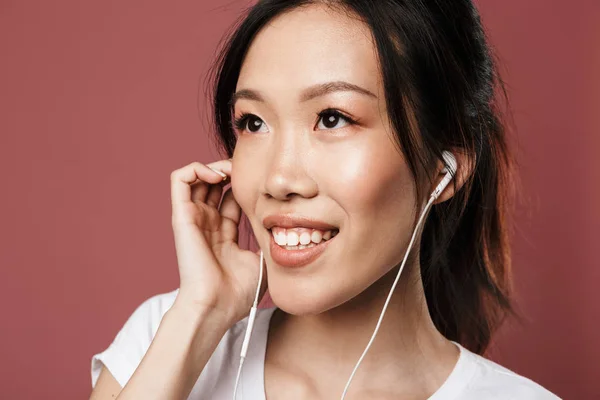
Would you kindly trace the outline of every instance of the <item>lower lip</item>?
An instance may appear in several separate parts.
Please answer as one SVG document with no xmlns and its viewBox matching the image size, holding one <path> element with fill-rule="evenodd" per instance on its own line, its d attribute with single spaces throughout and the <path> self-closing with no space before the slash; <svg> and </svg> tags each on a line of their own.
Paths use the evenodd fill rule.
<svg viewBox="0 0 600 400">
<path fill-rule="evenodd" d="M 276 244 L 273 235 L 269 231 L 270 239 L 270 254 L 274 262 L 284 267 L 293 268 L 298 268 L 306 265 L 314 261 L 325 251 L 329 244 L 337 235 L 326 241 L 322 241 L 317 245 L 309 248 L 294 250 L 288 250 Z"/>
</svg>

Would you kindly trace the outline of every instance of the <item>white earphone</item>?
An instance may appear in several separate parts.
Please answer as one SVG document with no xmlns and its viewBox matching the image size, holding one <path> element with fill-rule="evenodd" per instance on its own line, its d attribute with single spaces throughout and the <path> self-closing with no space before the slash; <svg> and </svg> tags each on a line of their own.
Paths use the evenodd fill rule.
<svg viewBox="0 0 600 400">
<path fill-rule="evenodd" d="M 259 270 L 259 276 L 254 302 L 249 314 L 248 318 L 248 322 L 244 338 L 242 345 L 240 356 L 240 362 L 237 373 L 234 390 L 233 399 L 235 400 L 237 393 L 237 389 L 242 370 L 242 368 L 247 352 L 253 326 L 256 315 L 259 299 L 261 285 L 263 278 L 263 269 L 264 259 L 262 249 L 260 253 Z"/>
<path fill-rule="evenodd" d="M 414 231 L 403 260 L 397 275 L 389 293 L 371 338 L 353 370 L 347 382 L 340 400 L 344 400 L 349 388 L 351 382 L 357 370 L 372 344 L 377 334 L 395 288 L 398 282 L 420 226 L 426 213 L 433 203 L 439 196 L 454 177 L 457 170 L 457 161 L 453 154 L 447 151 L 443 151 L 442 156 L 446 165 L 441 172 L 445 174 L 442 180 L 431 194 L 428 202 L 422 212 Z M 260 264 L 259 279 L 255 299 L 248 318 L 248 322 L 240 356 L 240 362 L 235 383 L 233 399 L 236 400 L 237 391 L 243 363 L 245 359 L 256 314 L 258 304 L 258 300 L 263 274 L 263 253 L 261 250 L 260 257 Z"/>
<path fill-rule="evenodd" d="M 432 192 L 431 196 L 434 196 L 434 200 L 438 198 L 448 184 L 453 178 L 457 170 L 457 162 L 455 156 L 451 153 L 447 151 L 443 151 L 442 156 L 444 160 L 446 165 L 441 172 L 446 174 L 433 192 Z"/>
</svg>

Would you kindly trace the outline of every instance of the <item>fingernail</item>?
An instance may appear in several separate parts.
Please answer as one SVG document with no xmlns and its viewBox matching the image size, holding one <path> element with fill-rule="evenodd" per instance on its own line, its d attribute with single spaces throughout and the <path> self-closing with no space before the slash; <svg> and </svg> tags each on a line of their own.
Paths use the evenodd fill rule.
<svg viewBox="0 0 600 400">
<path fill-rule="evenodd" d="M 227 175 L 222 172 L 215 169 L 211 167 L 208 167 L 216 173 L 220 175 L 220 177 L 221 175 L 224 181 L 227 177 Z"/>
</svg>

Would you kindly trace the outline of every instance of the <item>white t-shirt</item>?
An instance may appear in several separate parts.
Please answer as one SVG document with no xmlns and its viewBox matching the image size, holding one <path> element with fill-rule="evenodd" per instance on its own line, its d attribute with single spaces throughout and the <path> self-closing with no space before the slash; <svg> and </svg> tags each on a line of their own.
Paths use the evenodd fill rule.
<svg viewBox="0 0 600 400">
<path fill-rule="evenodd" d="M 538 384 L 468 350 L 459 344 L 454 342 L 460 350 L 460 356 L 453 370 L 441 387 L 428 400 L 479 400 L 486 399 L 537 400 L 554 400 L 559 398 Z M 95 386 L 103 363 L 122 387 L 126 384 L 143 358 L 151 343 L 165 312 L 173 305 L 178 289 L 174 291 L 154 296 L 142 303 L 132 314 L 106 350 L 92 357 L 91 368 L 92 386 Z M 191 391 L 188 400 L 212 400 L 231 399 L 239 362 L 239 356 L 247 322 L 246 317 L 229 329 L 218 345 Z M 264 379 L 264 362 L 270 318 L 276 307 L 258 310 L 248 351 L 238 389 L 239 398 L 255 400 L 265 400 Z"/>
</svg>

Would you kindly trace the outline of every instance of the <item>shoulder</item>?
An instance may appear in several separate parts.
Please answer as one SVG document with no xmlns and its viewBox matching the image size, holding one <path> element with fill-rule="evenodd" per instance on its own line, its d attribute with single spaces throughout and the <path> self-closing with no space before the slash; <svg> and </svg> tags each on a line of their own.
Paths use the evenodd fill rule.
<svg viewBox="0 0 600 400">
<path fill-rule="evenodd" d="M 142 302 L 132 313 L 125 325 L 131 328 L 140 330 L 146 337 L 151 338 L 156 332 L 163 317 L 172 306 L 177 296 L 179 289 L 169 292 L 155 295 Z"/>
<path fill-rule="evenodd" d="M 108 347 L 103 352 L 93 355 L 91 363 L 92 386 L 95 386 L 103 365 L 107 368 L 119 383 L 123 387 L 147 351 L 165 313 L 171 308 L 178 293 L 178 289 L 169 292 L 155 295 L 147 299 L 137 306 L 120 329 Z"/>
<path fill-rule="evenodd" d="M 173 305 L 179 289 L 169 292 L 155 295 L 142 302 L 131 314 L 113 341 L 112 345 L 117 345 L 123 342 L 145 352 L 157 331 L 161 321 L 165 314 Z"/>
<path fill-rule="evenodd" d="M 560 398 L 539 384 L 530 379 L 523 376 L 486 358 L 464 349 L 466 356 L 473 365 L 473 378 L 470 380 L 467 391 L 470 397 L 468 398 L 478 399 L 482 398 L 491 399 L 540 400 L 556 400 Z"/>
</svg>

